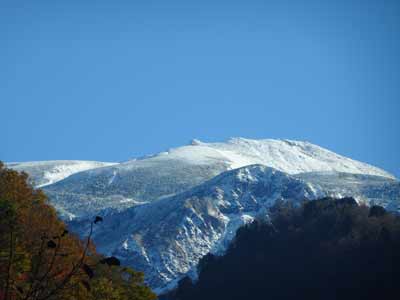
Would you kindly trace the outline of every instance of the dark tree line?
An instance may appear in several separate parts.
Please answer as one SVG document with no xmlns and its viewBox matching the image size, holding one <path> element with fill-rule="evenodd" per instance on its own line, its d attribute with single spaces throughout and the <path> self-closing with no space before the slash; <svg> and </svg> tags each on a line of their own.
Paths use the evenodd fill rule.
<svg viewBox="0 0 400 300">
<path fill-rule="evenodd" d="M 376 206 L 369 208 L 365 206 L 358 206 L 353 198 L 335 199 L 327 198 L 315 201 L 306 202 L 300 207 L 294 207 L 287 203 L 280 203 L 271 209 L 270 222 L 258 220 L 240 229 L 225 255 L 218 257 L 210 254 L 203 258 L 199 265 L 199 280 L 194 284 L 188 277 L 181 280 L 177 289 L 164 296 L 164 298 L 178 300 L 269 299 L 325 299 L 397 299 L 400 294 L 400 218 L 385 211 L 382 207 Z"/>
</svg>

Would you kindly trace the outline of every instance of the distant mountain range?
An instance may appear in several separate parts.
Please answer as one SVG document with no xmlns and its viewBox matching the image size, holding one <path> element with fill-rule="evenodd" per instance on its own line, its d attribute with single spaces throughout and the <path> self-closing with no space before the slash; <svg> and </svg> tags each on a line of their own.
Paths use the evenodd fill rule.
<svg viewBox="0 0 400 300">
<path fill-rule="evenodd" d="M 400 183 L 394 176 L 383 170 L 339 155 L 311 143 L 286 140 L 253 140 L 241 138 L 235 138 L 223 143 L 205 143 L 195 140 L 188 145 L 150 156 L 120 163 L 112 163 L 77 161 L 65 161 L 14 163 L 7 166 L 19 170 L 23 170 L 30 174 L 35 185 L 42 187 L 61 216 L 70 223 L 72 229 L 84 235 L 88 218 L 96 214 L 104 215 L 105 222 L 93 236 L 100 252 L 117 256 L 125 263 L 145 272 L 147 281 L 156 291 L 160 292 L 174 285 L 178 279 L 189 272 L 195 274 L 195 267 L 200 258 L 209 252 L 217 253 L 223 251 L 241 225 L 251 221 L 258 215 L 267 216 L 269 207 L 279 200 L 299 202 L 305 199 L 311 200 L 326 196 L 353 196 L 358 202 L 379 204 L 393 211 L 400 211 Z"/>
<path fill-rule="evenodd" d="M 69 176 L 79 172 L 97 168 L 101 167 L 114 165 L 116 163 L 109 163 L 93 161 L 60 160 L 54 161 L 39 161 L 16 163 L 7 163 L 7 166 L 14 169 L 18 171 L 25 171 L 30 175 L 30 179 L 33 184 L 37 187 L 43 187 L 60 181 Z"/>
</svg>

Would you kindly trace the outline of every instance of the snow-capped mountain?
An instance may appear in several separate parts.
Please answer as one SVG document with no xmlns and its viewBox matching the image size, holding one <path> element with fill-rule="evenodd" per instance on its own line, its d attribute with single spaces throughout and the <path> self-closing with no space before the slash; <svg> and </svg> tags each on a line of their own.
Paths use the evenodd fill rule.
<svg viewBox="0 0 400 300">
<path fill-rule="evenodd" d="M 294 174 L 317 171 L 332 171 L 359 174 L 375 175 L 394 178 L 394 176 L 381 169 L 372 166 L 367 164 L 350 159 L 308 142 L 295 141 L 291 140 L 276 140 L 272 139 L 256 140 L 240 138 L 233 138 L 224 143 L 203 143 L 195 140 L 192 144 L 198 149 L 187 151 L 196 153 L 195 159 L 205 157 L 201 153 L 203 149 L 209 149 L 215 151 L 222 156 L 232 169 L 254 164 L 262 164 L 290 174 Z M 177 149 L 177 151 L 184 153 L 189 149 L 182 147 Z M 187 155 L 193 159 L 193 156 Z"/>
<path fill-rule="evenodd" d="M 234 236 L 238 227 L 253 220 L 256 215 L 268 215 L 268 208 L 278 199 L 296 202 L 328 196 L 340 197 L 353 196 L 361 203 L 382 205 L 390 210 L 400 212 L 400 183 L 394 176 L 381 169 L 348 158 L 307 142 L 283 140 L 255 140 L 235 138 L 223 143 L 204 143 L 194 139 L 189 145 L 176 148 L 154 155 L 119 163 L 77 162 L 62 161 L 15 164 L 7 164 L 12 168 L 25 171 L 31 175 L 36 185 L 42 186 L 60 215 L 69 222 L 72 229 L 83 236 L 87 231 L 88 220 L 97 214 L 103 215 L 105 221 L 101 226 L 97 226 L 94 238 L 98 249 L 105 254 L 117 256 L 125 263 L 145 272 L 147 282 L 159 292 L 173 286 L 181 276 L 194 270 L 199 259 L 207 253 L 223 251 Z"/>
<path fill-rule="evenodd" d="M 226 172 L 200 185 L 180 194 L 130 208 L 120 212 L 108 212 L 104 218 L 104 222 L 97 230 L 94 237 L 97 248 L 100 252 L 119 257 L 125 263 L 145 272 L 147 281 L 151 286 L 159 291 L 169 284 L 195 267 L 200 258 L 211 251 L 216 252 L 223 251 L 239 227 L 245 223 L 252 221 L 257 214 L 266 214 L 266 209 L 278 199 L 297 201 L 316 198 L 324 194 L 301 180 L 282 172 L 264 166 L 254 165 Z M 72 227 L 82 229 L 82 223 L 74 222 Z"/>
<path fill-rule="evenodd" d="M 355 174 L 335 172 L 311 172 L 307 173 L 297 174 L 296 177 L 305 181 L 314 186 L 318 186 L 322 190 L 329 196 L 336 198 L 347 197 L 354 197 L 360 204 L 363 203 L 369 205 L 379 205 L 390 211 L 396 212 L 400 212 L 400 182 L 394 179 L 390 179 L 385 177 L 371 175 Z"/>
<path fill-rule="evenodd" d="M 120 258 L 125 264 L 133 266 L 137 269 L 144 271 L 147 281 L 157 292 L 161 292 L 175 285 L 181 276 L 193 271 L 201 257 L 210 252 L 218 253 L 224 250 L 233 238 L 237 229 L 244 224 L 251 221 L 257 216 L 267 216 L 269 207 L 279 200 L 297 202 L 330 196 L 356 196 L 357 200 L 381 205 L 396 210 L 400 208 L 400 182 L 383 177 L 344 173 L 311 173 L 292 175 L 261 165 L 253 165 L 225 172 L 198 186 L 176 195 L 129 208 L 123 211 L 110 210 L 99 213 L 104 215 L 104 224 L 97 229 L 94 238 L 99 251 Z M 73 228 L 83 234 L 87 229 L 88 222 L 83 220 L 71 222 Z M 324 175 L 321 180 L 318 175 Z"/>
<path fill-rule="evenodd" d="M 64 179 L 73 174 L 79 172 L 111 165 L 116 163 L 105 162 L 91 161 L 67 160 L 56 160 L 54 161 L 43 161 L 23 162 L 7 163 L 7 167 L 14 169 L 18 171 L 24 171 L 29 174 L 31 180 L 33 184 L 37 187 L 43 187 L 57 182 Z"/>
<path fill-rule="evenodd" d="M 91 212 L 109 207 L 114 208 L 126 207 L 154 200 L 181 192 L 204 182 L 225 171 L 253 164 L 262 164 L 290 174 L 297 174 L 307 172 L 325 171 L 375 175 L 394 179 L 392 175 L 380 169 L 339 155 L 307 142 L 268 139 L 264 140 L 254 140 L 239 138 L 233 138 L 224 143 L 205 143 L 195 140 L 190 145 L 176 148 L 151 156 L 78 173 L 45 188 L 56 207 L 68 218 L 83 216 Z"/>
</svg>

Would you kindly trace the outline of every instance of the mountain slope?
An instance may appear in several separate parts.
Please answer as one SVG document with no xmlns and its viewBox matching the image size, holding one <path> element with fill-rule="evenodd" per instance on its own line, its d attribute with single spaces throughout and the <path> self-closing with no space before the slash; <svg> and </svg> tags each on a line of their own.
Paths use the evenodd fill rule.
<svg viewBox="0 0 400 300">
<path fill-rule="evenodd" d="M 31 182 L 37 187 L 43 187 L 57 182 L 64 179 L 73 174 L 79 172 L 102 167 L 113 165 L 115 163 L 103 162 L 92 161 L 58 160 L 53 161 L 43 161 L 23 162 L 7 163 L 7 167 L 11 168 L 17 171 L 23 171 L 29 174 Z"/>
<path fill-rule="evenodd" d="M 400 182 L 383 177 L 337 173 L 331 173 L 320 180 L 317 174 L 309 173 L 305 176 L 288 174 L 262 165 L 253 165 L 225 172 L 198 186 L 176 195 L 129 208 L 123 211 L 111 210 L 100 212 L 106 221 L 95 235 L 95 242 L 100 252 L 117 256 L 126 264 L 144 271 L 148 283 L 158 292 L 164 291 L 175 284 L 185 273 L 193 271 L 200 258 L 209 252 L 218 253 L 224 250 L 231 240 L 240 226 L 251 221 L 257 216 L 267 216 L 269 207 L 279 200 L 289 201 L 298 203 L 306 199 L 311 200 L 328 196 L 356 195 L 357 200 L 382 205 L 395 210 L 400 207 Z M 73 230 L 79 231 L 85 228 L 85 220 L 71 222 Z"/>
<path fill-rule="evenodd" d="M 279 199 L 295 201 L 299 202 L 305 199 L 314 199 L 323 193 L 311 187 L 303 181 L 285 173 L 263 166 L 255 165 L 226 172 L 201 185 L 181 194 L 149 203 L 133 207 L 121 212 L 111 212 L 105 213 L 104 222 L 94 237 L 96 245 L 100 252 L 117 256 L 125 263 L 145 272 L 147 281 L 151 286 L 159 291 L 195 267 L 200 258 L 209 252 L 219 252 L 224 250 L 240 226 L 252 220 L 258 214 L 266 214 L 265 209 Z M 78 221 L 71 223 L 72 228 L 82 229 L 84 223 Z"/>
<path fill-rule="evenodd" d="M 372 166 L 337 154 L 333 152 L 308 142 L 285 140 L 275 140 L 271 139 L 257 140 L 238 138 L 234 138 L 225 143 L 213 143 L 207 144 L 199 143 L 198 145 L 208 147 L 217 150 L 229 160 L 232 168 L 236 168 L 252 164 L 261 164 L 266 165 L 289 174 L 295 174 L 307 172 L 324 171 L 332 171 L 359 174 L 373 175 L 394 178 L 394 176 L 383 170 Z"/>
<path fill-rule="evenodd" d="M 364 203 L 370 206 L 375 205 L 381 206 L 390 211 L 400 213 L 400 182 L 396 180 L 378 176 L 368 175 L 333 172 L 311 172 L 307 173 L 297 174 L 296 177 L 316 186 L 325 191 L 328 196 L 339 198 L 342 197 L 353 197 L 360 203 Z"/>
<path fill-rule="evenodd" d="M 239 138 L 235 138 L 223 143 L 203 143 L 199 141 L 193 141 L 191 145 L 175 148 L 159 154 L 106 167 L 78 173 L 47 187 L 46 190 L 56 207 L 68 217 L 79 217 L 91 212 L 107 208 L 114 208 L 131 206 L 179 193 L 204 182 L 225 171 L 253 164 L 262 164 L 290 174 L 320 171 L 333 171 L 360 174 L 375 175 L 393 179 L 392 175 L 380 169 L 339 155 L 315 145 L 305 142 L 282 140 L 254 140 Z"/>
<path fill-rule="evenodd" d="M 258 220 L 238 230 L 235 240 L 222 256 L 207 255 L 200 262 L 200 273 L 194 285 L 188 277 L 181 281 L 178 289 L 159 299 L 167 300 L 234 300 L 253 299 L 298 300 L 391 299 L 400 292 L 399 278 L 400 274 L 400 218 L 390 214 L 376 207 L 369 208 L 357 205 L 353 198 L 336 199 L 326 198 L 306 203 L 299 207 L 287 205 L 274 207 L 271 211 L 269 222 Z"/>
</svg>

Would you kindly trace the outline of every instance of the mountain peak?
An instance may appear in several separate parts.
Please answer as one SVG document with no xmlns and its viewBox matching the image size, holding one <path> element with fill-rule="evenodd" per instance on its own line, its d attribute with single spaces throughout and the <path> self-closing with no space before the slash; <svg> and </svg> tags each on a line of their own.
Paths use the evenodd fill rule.
<svg viewBox="0 0 400 300">
<path fill-rule="evenodd" d="M 189 145 L 196 146 L 204 144 L 203 142 L 198 139 L 192 139 L 189 144 Z"/>
<path fill-rule="evenodd" d="M 262 164 L 290 174 L 319 171 L 331 171 L 382 176 L 394 179 L 395 177 L 382 169 L 348 158 L 306 141 L 300 141 L 285 139 L 251 139 L 240 137 L 233 137 L 224 142 L 209 143 L 199 142 L 192 143 L 193 146 L 202 146 L 198 148 L 194 147 L 190 149 L 175 148 L 175 154 L 179 155 L 184 153 L 185 159 L 196 161 L 223 161 L 228 164 L 232 169 L 254 164 Z"/>
</svg>

